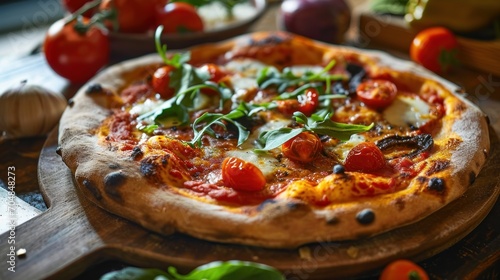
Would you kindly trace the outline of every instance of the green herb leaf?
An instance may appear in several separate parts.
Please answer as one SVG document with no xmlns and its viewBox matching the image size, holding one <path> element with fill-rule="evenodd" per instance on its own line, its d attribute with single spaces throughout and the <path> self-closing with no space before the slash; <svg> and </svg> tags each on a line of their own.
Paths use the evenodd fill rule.
<svg viewBox="0 0 500 280">
<path fill-rule="evenodd" d="M 207 134 L 214 137 L 215 133 L 211 127 L 213 125 L 218 125 L 227 130 L 226 126 L 223 121 L 229 122 L 236 126 L 238 130 L 238 146 L 244 143 L 248 138 L 250 133 L 245 126 L 238 122 L 237 120 L 244 117 L 249 116 L 249 111 L 245 103 L 240 103 L 238 107 L 225 115 L 217 113 L 205 113 L 194 121 L 193 125 L 194 135 L 193 139 L 188 143 L 192 146 L 201 146 L 201 140 L 203 135 Z M 201 130 L 197 130 L 197 128 L 200 124 L 204 124 Z"/>
<path fill-rule="evenodd" d="M 219 261 L 215 261 L 199 267 L 195 269 L 187 275 L 180 275 L 174 267 L 169 267 L 168 271 L 175 279 L 182 280 L 197 280 L 201 279 L 220 280 L 252 280 L 256 279 L 269 280 L 285 280 L 284 276 L 279 271 L 272 267 L 257 263 L 242 261 L 229 261 L 223 262 Z"/>
<path fill-rule="evenodd" d="M 161 35 L 164 29 L 163 25 L 160 25 L 156 28 L 155 33 L 155 45 L 157 52 L 160 56 L 166 65 L 170 65 L 174 67 L 174 68 L 178 68 L 183 64 L 190 60 L 190 54 L 189 52 L 179 53 L 174 54 L 171 58 L 167 58 L 167 45 L 162 45 L 161 42 Z"/>
<path fill-rule="evenodd" d="M 296 122 L 303 125 L 303 127 L 294 129 L 286 127 L 274 130 L 262 132 L 259 136 L 258 143 L 264 148 L 256 149 L 257 152 L 262 151 L 268 151 L 277 148 L 289 140 L 301 133 L 307 131 L 321 135 L 327 135 L 341 140 L 346 141 L 354 134 L 369 131 L 374 126 L 373 122 L 370 126 L 347 124 L 334 122 L 330 119 L 331 114 L 325 111 L 320 112 L 320 114 L 314 114 L 309 118 L 300 112 L 295 112 L 293 116 Z"/>
<path fill-rule="evenodd" d="M 143 132 L 148 134 L 152 134 L 159 126 L 155 124 L 149 124 L 151 125 L 142 126 L 138 126 L 138 129 Z"/>
<path fill-rule="evenodd" d="M 305 128 L 299 128 L 293 129 L 288 127 L 284 127 L 276 130 L 266 131 L 260 134 L 258 140 L 258 142 L 263 148 L 254 150 L 257 152 L 264 151 L 268 151 L 274 149 L 303 132 L 308 130 Z"/>
<path fill-rule="evenodd" d="M 170 275 L 163 271 L 158 269 L 146 269 L 131 267 L 126 267 L 124 269 L 107 273 L 100 278 L 100 280 L 154 280 L 159 279 L 156 277 L 165 277 L 162 279 L 175 279 L 170 277 Z"/>
</svg>

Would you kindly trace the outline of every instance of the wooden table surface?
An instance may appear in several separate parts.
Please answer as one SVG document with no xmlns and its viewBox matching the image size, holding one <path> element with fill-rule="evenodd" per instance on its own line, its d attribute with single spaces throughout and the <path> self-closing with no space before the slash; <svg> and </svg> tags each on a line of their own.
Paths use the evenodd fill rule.
<svg viewBox="0 0 500 280">
<path fill-rule="evenodd" d="M 500 206 L 498 201 L 491 212 L 479 226 L 462 240 L 448 249 L 420 263 L 429 273 L 433 279 L 496 279 L 500 273 L 500 226 L 498 222 L 500 215 Z M 33 205 L 42 210 L 46 209 L 45 204 L 39 192 L 39 187 L 37 179 L 37 167 L 39 155 L 46 138 L 42 137 L 0 141 L 0 186 L 6 188 L 8 166 L 16 167 L 16 194 Z M 460 68 L 453 72 L 443 77 L 463 87 L 467 93 L 466 97 L 481 108 L 489 117 L 492 134 L 500 135 L 500 77 L 465 68 Z M 49 68 L 41 54 L 36 54 L 5 63 L 0 62 L 0 90 L 4 91 L 6 87 L 24 79 L 61 92 L 69 99 L 80 86 L 71 84 L 58 76 Z M 276 11 L 279 3 L 272 1 L 266 13 L 252 28 L 252 30 L 276 30 Z M 100 272 L 123 264 L 111 260 L 103 265 L 98 265 L 95 269 Z M 353 25 L 348 35 L 350 42 L 356 44 L 357 35 L 356 20 Z M 386 48 L 382 49 L 402 58 L 407 58 L 406 54 Z M 0 252 L 2 255 L 0 268 L 5 269 L 5 252 Z M 88 279 L 89 275 L 95 276 L 95 272 L 91 274 L 85 274 L 80 279 Z M 376 48 L 376 46 L 362 45 L 367 48 Z M 358 6 L 351 5 L 356 13 Z M 365 2 L 353 0 L 354 4 Z M 6 242 L 3 238 L 0 242 Z"/>
</svg>

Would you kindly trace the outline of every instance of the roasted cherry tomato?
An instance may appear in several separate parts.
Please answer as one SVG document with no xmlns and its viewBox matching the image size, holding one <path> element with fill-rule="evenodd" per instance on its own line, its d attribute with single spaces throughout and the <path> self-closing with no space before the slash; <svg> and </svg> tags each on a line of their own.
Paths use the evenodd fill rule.
<svg viewBox="0 0 500 280">
<path fill-rule="evenodd" d="M 258 191 L 263 189 L 266 183 L 266 180 L 261 170 L 253 164 L 251 163 L 235 157 L 230 157 L 225 159 L 222 164 L 222 178 L 225 186 L 241 191 Z"/>
<path fill-rule="evenodd" d="M 209 63 L 200 67 L 201 70 L 204 71 L 208 72 L 210 76 L 210 81 L 217 83 L 224 82 L 225 78 L 227 77 L 227 73 L 215 64 Z M 201 92 L 208 95 L 217 95 L 217 93 L 215 90 L 208 88 L 205 88 L 201 89 Z M 231 81 L 227 80 L 228 84 Z"/>
<path fill-rule="evenodd" d="M 103 0 L 99 8 L 102 10 L 106 10 L 115 9 L 117 13 L 117 19 L 120 32 L 129 33 L 141 33 L 145 32 L 149 29 L 154 27 L 154 15 L 158 9 L 165 4 L 168 0 L 151 0 L 147 1 L 143 0 Z M 111 23 L 107 24 L 111 26 Z"/>
<path fill-rule="evenodd" d="M 303 132 L 293 138 L 282 144 L 281 149 L 284 155 L 288 158 L 292 160 L 306 163 L 313 161 L 318 154 L 321 150 L 322 146 L 321 141 L 317 135 L 313 133 L 307 132 Z"/>
<path fill-rule="evenodd" d="M 175 33 L 186 33 L 203 31 L 204 27 L 204 24 L 195 7 L 187 3 L 183 2 L 175 2 L 166 4 L 162 9 L 157 10 L 155 17 L 155 21 L 157 26 L 162 25 L 164 26 L 164 32 L 168 34 Z"/>
<path fill-rule="evenodd" d="M 310 116 L 316 109 L 319 103 L 319 95 L 318 91 L 314 88 L 309 88 L 305 90 L 304 94 L 298 96 L 299 106 L 299 111 L 306 115 L 306 116 Z"/>
<path fill-rule="evenodd" d="M 369 80 L 359 84 L 356 90 L 357 95 L 360 100 L 368 106 L 375 109 L 381 109 L 386 107 L 392 103 L 396 97 L 397 92 L 397 88 L 395 84 L 389 81 L 385 80 Z"/>
<path fill-rule="evenodd" d="M 293 113 L 297 111 L 301 112 L 307 116 L 313 114 L 319 104 L 319 95 L 318 91 L 314 88 L 309 88 L 305 90 L 304 94 L 298 95 L 297 99 L 279 100 L 277 101 L 278 105 L 278 110 L 283 113 L 288 115 L 292 115 Z"/>
<path fill-rule="evenodd" d="M 44 40 L 43 49 L 47 62 L 54 71 L 61 76 L 75 83 L 81 83 L 86 81 L 96 74 L 98 70 L 107 64 L 109 59 L 109 43 L 107 33 L 101 29 L 95 27 L 91 27 L 83 34 L 75 29 L 75 20 L 65 25 L 65 19 L 61 19 L 53 24 L 49 29 Z"/>
<path fill-rule="evenodd" d="M 384 156 L 380 149 L 372 142 L 363 142 L 354 147 L 348 154 L 345 160 L 344 166 L 347 171 L 355 171 L 364 172 L 368 173 L 377 171 L 383 169 L 386 165 L 386 161 Z"/>
<path fill-rule="evenodd" d="M 168 65 L 167 65 L 157 69 L 154 73 L 152 79 L 151 84 L 154 90 L 158 93 L 159 93 L 162 98 L 163 99 L 167 99 L 171 98 L 174 94 L 175 93 L 175 89 L 171 87 L 170 86 L 170 77 L 171 73 L 175 70 L 175 67 Z"/>
<path fill-rule="evenodd" d="M 456 55 L 458 50 L 458 42 L 454 34 L 449 30 L 443 27 L 434 27 L 432 28 L 424 29 L 416 35 L 411 44 L 410 49 L 410 56 L 412 60 L 420 64 L 431 71 L 438 73 L 442 73 L 448 71 L 457 61 Z"/>
<path fill-rule="evenodd" d="M 397 260 L 391 263 L 385 267 L 380 276 L 379 280 L 428 280 L 429 278 L 427 274 L 421 267 L 414 263 L 408 260 L 402 260 Z"/>
</svg>

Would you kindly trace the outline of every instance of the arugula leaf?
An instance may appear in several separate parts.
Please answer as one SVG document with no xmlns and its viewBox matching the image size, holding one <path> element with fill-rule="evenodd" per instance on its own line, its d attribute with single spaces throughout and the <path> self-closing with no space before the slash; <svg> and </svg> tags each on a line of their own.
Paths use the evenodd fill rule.
<svg viewBox="0 0 500 280">
<path fill-rule="evenodd" d="M 282 128 L 275 130 L 270 131 L 266 131 L 260 134 L 258 140 L 259 145 L 260 144 L 264 146 L 260 149 L 256 149 L 257 152 L 262 151 L 266 151 L 271 150 L 280 146 L 287 141 L 293 138 L 303 132 L 308 130 L 304 128 L 298 128 L 294 129 L 287 127 L 282 127 Z"/>
<path fill-rule="evenodd" d="M 247 106 L 246 108 L 245 103 L 241 103 L 238 107 L 227 114 L 213 113 L 205 113 L 194 121 L 193 125 L 194 137 L 188 144 L 192 146 L 201 146 L 201 142 L 202 136 L 206 134 L 211 136 L 215 136 L 215 133 L 211 127 L 213 125 L 218 125 L 226 130 L 227 128 L 224 121 L 231 123 L 237 127 L 238 131 L 238 141 L 237 145 L 239 146 L 245 142 L 248 138 L 250 133 L 245 126 L 238 122 L 237 120 L 244 117 L 249 116 L 249 112 Z M 200 124 L 204 124 L 201 130 L 197 130 L 197 128 Z"/>
<path fill-rule="evenodd" d="M 327 113 L 327 111 L 324 111 L 319 114 L 314 114 L 309 118 L 300 112 L 295 112 L 293 116 L 296 122 L 303 125 L 302 127 L 293 129 L 286 127 L 274 130 L 262 132 L 259 136 L 258 143 L 263 147 L 260 149 L 256 149 L 256 152 L 268 151 L 277 148 L 287 141 L 301 133 L 307 131 L 322 135 L 327 135 L 346 142 L 353 134 L 369 131 L 374 126 L 373 122 L 370 126 L 338 123 L 331 120 L 331 113 Z"/>
<path fill-rule="evenodd" d="M 236 279 L 241 280 L 252 280 L 256 279 L 269 280 L 285 280 L 284 276 L 279 271 L 272 267 L 262 264 L 244 261 L 228 261 L 224 262 L 220 261 L 215 261 L 199 267 L 195 269 L 186 275 L 180 275 L 174 267 L 169 267 L 168 271 L 175 279 L 182 280 L 208 279 L 213 280 L 232 280 Z"/>
<path fill-rule="evenodd" d="M 162 279 L 168 279 L 166 280 L 173 279 L 175 278 L 170 278 L 170 275 L 163 271 L 158 269 L 145 269 L 133 267 L 126 267 L 124 269 L 107 273 L 100 278 L 100 280 L 156 280 L 158 276 L 165 277 Z"/>
<path fill-rule="evenodd" d="M 174 67 L 174 68 L 178 68 L 183 64 L 190 60 L 190 54 L 189 52 L 179 53 L 174 54 L 169 60 L 166 55 L 167 49 L 167 45 L 162 45 L 161 42 L 161 35 L 164 29 L 163 25 L 160 25 L 156 28 L 155 33 L 155 45 L 157 52 L 160 56 L 166 65 L 170 65 Z"/>
<path fill-rule="evenodd" d="M 275 67 L 265 67 L 258 72 L 257 77 L 257 84 L 262 90 L 273 86 L 277 87 L 278 92 L 285 92 L 279 96 L 279 99 L 289 99 L 295 97 L 301 93 L 301 90 L 305 85 L 310 84 L 306 87 L 321 87 L 321 83 L 325 83 L 328 94 L 331 89 L 331 81 L 339 81 L 347 79 L 344 75 L 332 74 L 328 73 L 333 67 L 337 61 L 332 60 L 320 71 L 316 73 L 308 71 L 301 76 L 297 76 L 292 72 L 291 68 L 286 68 L 280 73 Z M 294 86 L 299 86 L 299 89 L 296 89 L 293 94 L 285 93 L 286 89 Z"/>
</svg>

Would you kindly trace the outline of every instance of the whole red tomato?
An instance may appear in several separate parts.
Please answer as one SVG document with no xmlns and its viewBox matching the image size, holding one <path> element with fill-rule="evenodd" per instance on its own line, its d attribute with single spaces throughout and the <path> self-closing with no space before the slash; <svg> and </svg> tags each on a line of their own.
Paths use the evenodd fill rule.
<svg viewBox="0 0 500 280">
<path fill-rule="evenodd" d="M 412 60 L 420 64 L 426 68 L 436 73 L 443 73 L 449 70 L 457 61 L 456 55 L 458 51 L 458 43 L 454 34 L 448 29 L 441 27 L 432 27 L 419 32 L 413 40 L 410 49 L 410 56 Z"/>
<path fill-rule="evenodd" d="M 156 25 L 164 25 L 164 33 L 185 33 L 202 31 L 204 28 L 204 24 L 195 7 L 187 3 L 181 2 L 167 3 L 162 9 L 157 10 L 156 16 Z"/>
<path fill-rule="evenodd" d="M 61 1 L 63 6 L 68 12 L 73 13 L 75 12 L 82 7 L 87 3 L 93 1 L 91 0 L 63 0 Z M 91 17 L 93 13 L 94 13 L 96 9 L 91 9 L 86 12 L 83 15 L 87 17 Z"/>
<path fill-rule="evenodd" d="M 104 31 L 96 27 L 91 27 L 83 34 L 79 32 L 75 29 L 76 20 L 65 25 L 65 19 L 61 19 L 53 24 L 49 29 L 44 40 L 43 49 L 46 60 L 52 69 L 61 76 L 75 83 L 81 83 L 86 81 L 96 74 L 98 70 L 107 64 L 109 59 L 109 43 L 106 31 Z"/>
<path fill-rule="evenodd" d="M 117 19 L 120 32 L 129 33 L 141 33 L 146 31 L 154 26 L 154 15 L 157 9 L 165 5 L 168 0 L 148 0 L 150 1 L 142 0 L 103 0 L 100 5 L 100 10 L 106 10 L 115 9 L 117 13 Z"/>
<path fill-rule="evenodd" d="M 394 261 L 386 266 L 380 276 L 379 280 L 409 280 L 413 279 L 426 280 L 430 280 L 427 274 L 421 267 L 414 263 L 408 260 L 401 259 Z"/>
</svg>

